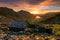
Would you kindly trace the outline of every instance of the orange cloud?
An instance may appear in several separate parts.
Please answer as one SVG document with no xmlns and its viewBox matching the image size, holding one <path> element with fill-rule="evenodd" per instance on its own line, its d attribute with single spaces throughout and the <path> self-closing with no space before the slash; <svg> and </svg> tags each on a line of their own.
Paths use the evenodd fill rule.
<svg viewBox="0 0 60 40">
<path fill-rule="evenodd" d="M 55 4 L 58 5 L 60 3 L 56 4 L 56 2 L 54 2 L 51 0 L 45 0 L 37 4 L 34 4 L 33 6 L 33 4 L 25 2 L 14 2 L 12 3 L 0 2 L 0 7 L 6 7 L 11 8 L 16 11 L 23 10 L 29 11 L 32 10 L 36 9 L 34 10 L 38 9 L 38 10 L 41 14 L 43 11 L 43 13 L 47 12 L 46 8 L 48 7 L 45 6 L 50 6 L 50 5 L 54 6 L 51 4 Z M 51 9 L 51 11 L 55 10 L 56 9 Z M 44 6 L 45 9 L 43 9 Z M 57 8 L 56 12 L 58 10 Z M 48 12 L 50 11 L 49 9 Z M 43 7 L 42 8 L 42 6 L 43 6 Z"/>
</svg>

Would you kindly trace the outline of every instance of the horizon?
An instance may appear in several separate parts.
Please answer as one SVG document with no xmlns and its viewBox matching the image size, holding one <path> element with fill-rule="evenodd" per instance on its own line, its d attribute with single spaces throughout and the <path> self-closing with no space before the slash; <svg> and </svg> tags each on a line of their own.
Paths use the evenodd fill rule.
<svg viewBox="0 0 60 40">
<path fill-rule="evenodd" d="M 31 11 L 24 10 L 22 9 L 18 11 L 15 11 L 14 9 L 7 7 L 3 7 L 1 8 L 6 8 L 11 9 L 16 12 L 18 12 L 22 10 L 23 11 L 29 12 L 31 14 L 38 15 L 43 14 L 43 15 L 51 12 L 60 12 L 60 11 L 55 11 L 43 12 L 44 13 L 39 12 L 39 9 L 38 11 L 34 10 L 34 11 L 30 10 Z M 35 14 L 33 13 L 35 12 Z"/>
</svg>

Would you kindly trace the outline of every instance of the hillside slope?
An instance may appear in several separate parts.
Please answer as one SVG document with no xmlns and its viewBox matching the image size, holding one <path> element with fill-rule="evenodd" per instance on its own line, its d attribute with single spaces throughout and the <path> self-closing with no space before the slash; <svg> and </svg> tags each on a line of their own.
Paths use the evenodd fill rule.
<svg viewBox="0 0 60 40">
<path fill-rule="evenodd" d="M 42 18 L 39 23 L 45 24 L 43 23 L 48 24 L 59 24 L 60 22 L 60 12 L 53 12 L 49 14 L 50 13 L 48 13 L 43 16 L 42 17 Z"/>
</svg>

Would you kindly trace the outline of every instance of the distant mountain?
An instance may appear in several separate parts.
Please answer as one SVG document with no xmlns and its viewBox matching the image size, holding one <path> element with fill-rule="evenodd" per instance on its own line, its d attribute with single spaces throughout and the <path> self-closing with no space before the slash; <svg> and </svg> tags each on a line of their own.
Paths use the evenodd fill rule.
<svg viewBox="0 0 60 40">
<path fill-rule="evenodd" d="M 3 16 L 11 18 L 14 20 L 17 20 L 15 19 L 19 20 L 16 18 L 19 18 L 19 16 L 20 15 L 16 14 L 16 12 L 9 8 L 5 7 L 0 7 L 0 16 Z"/>
<path fill-rule="evenodd" d="M 34 18 L 35 18 L 32 14 L 26 11 L 22 10 L 16 13 L 20 15 L 21 22 L 22 21 L 29 21 L 33 19 Z"/>
<path fill-rule="evenodd" d="M 44 18 L 44 16 L 43 16 L 41 21 L 40 22 L 40 23 L 51 24 L 59 24 L 60 22 L 60 12 L 54 12 L 50 13 L 47 13 Z"/>
<path fill-rule="evenodd" d="M 44 21 L 49 19 L 50 20 L 54 20 L 49 18 L 51 18 L 57 16 L 55 15 L 59 15 L 60 12 L 52 12 L 41 15 L 42 14 L 38 15 L 34 15 L 26 11 L 22 10 L 18 12 L 16 12 L 9 8 L 5 7 L 0 7 L 0 21 L 1 21 L 8 24 L 9 23 L 20 21 L 29 22 L 31 24 L 35 24 L 39 22 L 44 23 L 42 21 L 46 22 Z M 40 16 L 42 18 L 38 18 L 37 20 L 36 16 Z M 56 20 L 56 19 L 55 18 L 55 20 Z"/>
<path fill-rule="evenodd" d="M 5 7 L 0 7 L 0 18 L 1 20 L 0 21 L 2 21 L 6 23 L 10 23 L 8 22 L 12 23 L 10 22 L 13 21 L 11 22 L 16 21 L 14 22 L 18 21 L 25 21 L 30 22 L 34 19 L 36 18 L 33 16 L 33 15 L 26 11 L 22 10 L 18 12 L 16 12 L 9 8 Z"/>
</svg>

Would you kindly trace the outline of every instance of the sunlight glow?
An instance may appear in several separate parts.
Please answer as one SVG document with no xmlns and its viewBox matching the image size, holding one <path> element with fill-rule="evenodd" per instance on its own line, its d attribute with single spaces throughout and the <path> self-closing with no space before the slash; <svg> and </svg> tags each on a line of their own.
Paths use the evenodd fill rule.
<svg viewBox="0 0 60 40">
<path fill-rule="evenodd" d="M 36 18 L 42 18 L 40 16 L 36 16 Z"/>
<path fill-rule="evenodd" d="M 36 8 L 33 8 L 28 11 L 32 14 L 40 14 L 40 10 Z"/>
</svg>

